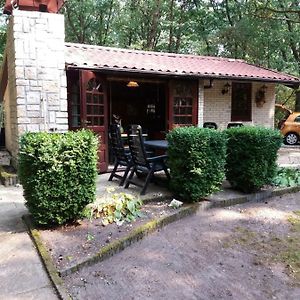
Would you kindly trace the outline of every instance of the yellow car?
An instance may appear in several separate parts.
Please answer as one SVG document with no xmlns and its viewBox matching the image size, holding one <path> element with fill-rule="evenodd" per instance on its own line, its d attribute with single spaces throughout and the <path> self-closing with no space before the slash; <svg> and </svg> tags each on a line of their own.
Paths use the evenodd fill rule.
<svg viewBox="0 0 300 300">
<path fill-rule="evenodd" d="M 284 117 L 278 124 L 278 128 L 281 132 L 284 138 L 284 143 L 288 145 L 294 145 L 298 143 L 300 139 L 300 112 L 293 112 L 285 107 L 281 105 L 276 105 L 276 107 L 285 112 L 285 116 Z"/>
</svg>

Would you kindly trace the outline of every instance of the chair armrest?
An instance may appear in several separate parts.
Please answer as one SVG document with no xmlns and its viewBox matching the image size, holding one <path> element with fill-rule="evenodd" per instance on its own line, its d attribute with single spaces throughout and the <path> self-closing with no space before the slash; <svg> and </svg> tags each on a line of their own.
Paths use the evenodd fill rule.
<svg viewBox="0 0 300 300">
<path fill-rule="evenodd" d="M 168 156 L 166 155 L 160 155 L 162 156 L 158 156 L 147 158 L 148 163 L 149 162 L 153 162 L 161 160 L 164 160 L 168 158 Z"/>
</svg>

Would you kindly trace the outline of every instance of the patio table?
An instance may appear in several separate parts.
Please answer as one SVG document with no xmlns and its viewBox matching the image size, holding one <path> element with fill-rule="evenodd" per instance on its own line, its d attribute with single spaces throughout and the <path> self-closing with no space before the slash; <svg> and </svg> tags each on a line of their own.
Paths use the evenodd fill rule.
<svg viewBox="0 0 300 300">
<path fill-rule="evenodd" d="M 149 141 L 144 141 L 144 145 L 148 148 L 150 148 L 160 150 L 167 150 L 168 146 L 168 142 L 165 140 L 147 140 Z"/>
</svg>

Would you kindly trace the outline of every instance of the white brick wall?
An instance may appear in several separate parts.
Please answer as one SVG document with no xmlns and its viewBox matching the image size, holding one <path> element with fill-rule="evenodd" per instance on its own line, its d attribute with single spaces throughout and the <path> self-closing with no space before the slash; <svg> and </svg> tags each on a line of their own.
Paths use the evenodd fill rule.
<svg viewBox="0 0 300 300">
<path fill-rule="evenodd" d="M 15 161 L 16 160 L 18 151 L 19 138 L 22 133 L 26 131 L 51 131 L 55 130 L 63 132 L 68 130 L 67 100 L 64 43 L 65 34 L 64 31 L 64 16 L 62 15 L 20 10 L 14 10 L 13 15 L 10 20 L 7 35 L 8 87 L 9 93 L 6 97 L 7 104 L 10 108 L 6 126 L 11 128 L 7 145 Z"/>
<path fill-rule="evenodd" d="M 215 80 L 214 79 L 212 88 L 204 89 L 204 105 L 202 105 L 202 97 L 199 96 L 199 123 L 200 127 L 204 122 L 214 122 L 218 124 L 218 128 L 225 129 L 230 121 L 231 123 L 231 87 L 229 88 L 229 92 L 223 95 L 221 91 L 227 82 L 232 83 L 231 81 Z M 257 91 L 264 83 L 252 82 L 252 122 L 243 122 L 244 124 L 251 125 L 261 125 L 267 127 L 274 128 L 274 118 L 275 96 L 275 85 L 266 83 L 267 89 L 265 100 L 263 107 L 257 107 L 255 100 L 255 95 Z M 203 116 L 203 121 L 201 124 L 201 113 Z M 208 84 L 205 82 L 206 86 Z"/>
</svg>

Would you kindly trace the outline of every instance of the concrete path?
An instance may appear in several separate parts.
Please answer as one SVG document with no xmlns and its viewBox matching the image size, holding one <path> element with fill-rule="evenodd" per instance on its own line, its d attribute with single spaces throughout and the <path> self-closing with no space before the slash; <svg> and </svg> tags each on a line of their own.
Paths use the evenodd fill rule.
<svg viewBox="0 0 300 300">
<path fill-rule="evenodd" d="M 278 154 L 278 158 L 277 163 L 282 167 L 296 168 L 299 169 L 300 167 L 300 147 L 299 145 L 293 146 L 285 146 L 287 145 L 280 147 Z"/>
<path fill-rule="evenodd" d="M 6 300 L 31 299 L 37 300 L 41 299 L 46 300 L 54 300 L 58 299 L 54 290 L 42 265 L 41 261 L 27 232 L 21 218 L 27 211 L 24 205 L 24 201 L 21 187 L 5 187 L 0 184 L 0 299 Z"/>
</svg>

